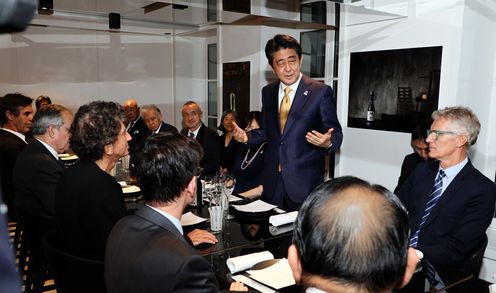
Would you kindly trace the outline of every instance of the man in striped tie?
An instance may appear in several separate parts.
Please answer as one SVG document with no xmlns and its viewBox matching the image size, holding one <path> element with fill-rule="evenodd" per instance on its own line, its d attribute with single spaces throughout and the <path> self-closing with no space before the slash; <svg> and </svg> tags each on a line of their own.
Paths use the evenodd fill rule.
<svg viewBox="0 0 496 293">
<path fill-rule="evenodd" d="M 463 107 L 449 107 L 432 113 L 433 121 L 426 140 L 429 145 L 429 156 L 437 161 L 425 162 L 416 168 L 399 191 L 398 195 L 409 212 L 409 222 L 411 231 L 410 246 L 424 252 L 423 270 L 415 276 L 410 285 L 405 288 L 405 292 L 421 292 L 426 278 L 432 288 L 441 289 L 472 273 L 469 255 L 481 242 L 493 216 L 496 197 L 496 185 L 475 168 L 468 157 L 469 148 L 476 142 L 481 127 L 477 117 L 470 109 Z M 455 287 L 447 292 L 467 292 L 467 283 Z"/>
</svg>

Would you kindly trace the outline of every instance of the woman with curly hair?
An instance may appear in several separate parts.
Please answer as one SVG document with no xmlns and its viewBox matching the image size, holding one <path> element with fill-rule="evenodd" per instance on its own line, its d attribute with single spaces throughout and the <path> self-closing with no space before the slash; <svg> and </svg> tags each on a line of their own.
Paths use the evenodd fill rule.
<svg viewBox="0 0 496 293">
<path fill-rule="evenodd" d="M 55 214 L 58 232 L 63 245 L 66 250 L 80 257 L 103 261 L 107 237 L 115 223 L 126 214 L 121 185 L 109 174 L 120 158 L 128 154 L 128 142 L 131 138 L 123 123 L 125 116 L 124 109 L 118 104 L 113 102 L 95 101 L 80 107 L 75 116 L 70 130 L 72 135 L 70 141 L 72 149 L 80 159 L 78 163 L 68 168 L 58 184 L 55 201 Z"/>
</svg>

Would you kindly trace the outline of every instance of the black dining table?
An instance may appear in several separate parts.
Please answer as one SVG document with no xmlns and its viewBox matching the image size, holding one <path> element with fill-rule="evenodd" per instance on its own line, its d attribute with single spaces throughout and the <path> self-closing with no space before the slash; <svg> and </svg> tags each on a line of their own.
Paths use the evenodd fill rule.
<svg viewBox="0 0 496 293">
<path fill-rule="evenodd" d="M 235 216 L 231 219 L 224 219 L 222 230 L 218 232 L 213 232 L 218 241 L 216 244 L 200 244 L 195 247 L 211 264 L 219 283 L 220 289 L 229 289 L 229 284 L 233 281 L 231 277 L 232 276 L 226 264 L 228 258 L 264 251 L 268 251 L 272 253 L 275 259 L 286 258 L 288 249 L 292 241 L 292 224 L 276 228 L 269 225 L 269 216 L 279 214 L 274 210 L 254 213 L 246 212 L 239 212 L 231 206 L 229 208 L 229 214 Z M 199 207 L 187 207 L 184 213 L 190 212 L 207 220 L 194 225 L 182 226 L 185 234 L 195 229 L 202 229 L 210 231 L 210 224 L 208 208 L 210 204 L 206 203 Z M 124 194 L 124 198 L 129 215 L 131 214 L 142 206 L 144 202 L 139 193 Z M 296 285 L 276 291 L 281 292 L 301 292 L 301 288 Z M 235 204 L 248 204 L 254 200 L 249 199 L 245 199 Z"/>
</svg>

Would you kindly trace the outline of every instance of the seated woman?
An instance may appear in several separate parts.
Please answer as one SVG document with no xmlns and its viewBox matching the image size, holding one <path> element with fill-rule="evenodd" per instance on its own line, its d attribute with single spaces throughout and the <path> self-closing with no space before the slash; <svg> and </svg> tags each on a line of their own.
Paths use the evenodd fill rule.
<svg viewBox="0 0 496 293">
<path fill-rule="evenodd" d="M 232 173 L 234 164 L 239 148 L 241 144 L 233 138 L 233 133 L 234 127 L 233 122 L 238 122 L 238 120 L 236 112 L 232 110 L 226 110 L 223 114 L 221 119 L 221 123 L 218 129 L 224 133 L 221 135 L 220 140 L 222 142 L 220 154 L 220 168 L 221 173 Z"/>
<path fill-rule="evenodd" d="M 126 215 L 126 210 L 121 185 L 109 174 L 120 158 L 128 154 L 128 142 L 131 138 L 124 125 L 125 112 L 119 104 L 113 102 L 95 101 L 80 107 L 75 116 L 70 131 L 72 135 L 70 141 L 73 150 L 79 158 L 79 162 L 68 168 L 60 180 L 57 188 L 55 200 L 55 215 L 58 233 L 64 247 L 67 251 L 80 257 L 103 261 L 107 238 L 113 226 L 118 220 Z"/>
<path fill-rule="evenodd" d="M 264 165 L 264 144 L 257 146 L 248 146 L 242 145 L 237 155 L 233 170 L 233 174 L 236 180 L 236 184 L 233 193 L 241 195 L 245 197 L 255 197 L 259 196 L 263 193 L 262 178 L 262 173 Z M 248 131 L 260 128 L 260 111 L 253 111 L 248 113 L 246 120 L 246 126 L 245 131 Z"/>
</svg>

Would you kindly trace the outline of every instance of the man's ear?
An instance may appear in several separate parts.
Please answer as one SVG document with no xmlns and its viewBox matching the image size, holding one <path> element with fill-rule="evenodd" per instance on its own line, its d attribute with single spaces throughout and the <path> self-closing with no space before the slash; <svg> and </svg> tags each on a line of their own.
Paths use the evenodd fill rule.
<svg viewBox="0 0 496 293">
<path fill-rule="evenodd" d="M 189 199 L 188 202 L 189 203 L 193 200 L 196 195 L 197 181 L 197 177 L 195 176 L 193 176 L 191 180 L 188 184 L 185 190 Z"/>
<path fill-rule="evenodd" d="M 295 279 L 296 283 L 299 283 L 301 279 L 302 274 L 302 270 L 300 258 L 296 247 L 293 243 L 288 249 L 288 262 L 292 270 L 294 279 Z"/>
<path fill-rule="evenodd" d="M 412 277 L 415 272 L 417 265 L 420 261 L 420 260 L 415 250 L 415 249 L 410 247 L 408 250 L 407 263 L 405 273 L 402 280 L 397 286 L 397 289 L 402 288 L 408 284 Z"/>
<path fill-rule="evenodd" d="M 113 146 L 112 144 L 108 144 L 104 146 L 104 153 L 107 155 L 112 155 L 113 153 Z"/>
</svg>

